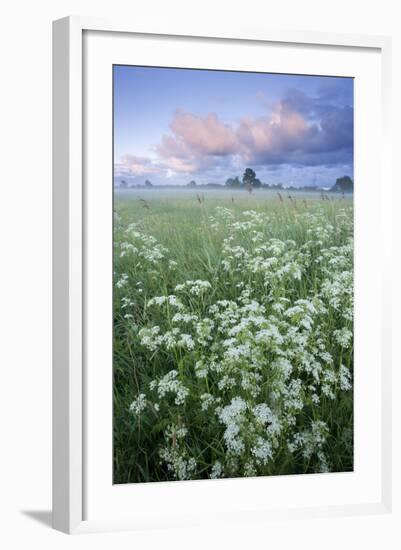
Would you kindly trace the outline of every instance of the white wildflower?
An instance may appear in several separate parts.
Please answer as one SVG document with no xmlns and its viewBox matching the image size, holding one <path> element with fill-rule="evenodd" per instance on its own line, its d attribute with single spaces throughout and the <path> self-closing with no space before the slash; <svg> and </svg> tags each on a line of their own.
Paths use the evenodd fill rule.
<svg viewBox="0 0 401 550">
<path fill-rule="evenodd" d="M 272 450 L 270 442 L 262 437 L 258 437 L 255 445 L 250 449 L 257 463 L 262 465 L 266 465 L 268 461 L 272 458 Z"/>
<path fill-rule="evenodd" d="M 179 373 L 175 370 L 172 370 L 157 382 L 157 391 L 159 398 L 163 398 L 166 394 L 171 393 L 176 397 L 174 401 L 176 405 L 182 405 L 189 394 L 189 390 L 183 385 L 181 381 L 177 379 Z"/>
<path fill-rule="evenodd" d="M 137 415 L 139 415 L 145 410 L 147 406 L 147 402 L 146 395 L 142 393 L 141 392 L 134 400 L 131 404 L 129 408 L 129 410 Z"/>
<path fill-rule="evenodd" d="M 221 464 L 219 461 L 215 461 L 212 467 L 210 478 L 213 479 L 221 478 L 222 476 L 223 469 Z"/>
<path fill-rule="evenodd" d="M 346 391 L 350 390 L 352 388 L 351 379 L 351 374 L 348 368 L 343 365 L 340 366 L 339 377 L 339 381 L 341 390 Z"/>
</svg>

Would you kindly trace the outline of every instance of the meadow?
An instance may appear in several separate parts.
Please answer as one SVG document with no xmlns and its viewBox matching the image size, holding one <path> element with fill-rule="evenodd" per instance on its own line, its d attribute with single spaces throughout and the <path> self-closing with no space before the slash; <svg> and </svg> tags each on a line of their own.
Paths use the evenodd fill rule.
<svg viewBox="0 0 401 550">
<path fill-rule="evenodd" d="M 114 231 L 114 483 L 124 483 L 347 471 L 353 470 L 353 197 L 306 192 L 280 195 L 269 191 L 198 190 L 186 189 L 116 191 Z"/>
</svg>

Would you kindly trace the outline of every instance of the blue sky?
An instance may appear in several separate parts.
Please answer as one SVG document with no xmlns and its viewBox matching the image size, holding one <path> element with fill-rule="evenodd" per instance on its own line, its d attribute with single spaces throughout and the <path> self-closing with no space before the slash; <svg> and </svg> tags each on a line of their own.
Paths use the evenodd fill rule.
<svg viewBox="0 0 401 550">
<path fill-rule="evenodd" d="M 353 80 L 348 78 L 161 68 L 124 66 L 114 66 L 114 145 L 115 177 L 139 185 L 148 179 L 155 184 L 185 184 L 194 179 L 198 183 L 224 183 L 228 177 L 241 176 L 246 167 L 252 167 L 263 182 L 299 185 L 317 185 L 326 186 L 334 183 L 336 178 L 345 175 L 353 176 Z"/>
</svg>

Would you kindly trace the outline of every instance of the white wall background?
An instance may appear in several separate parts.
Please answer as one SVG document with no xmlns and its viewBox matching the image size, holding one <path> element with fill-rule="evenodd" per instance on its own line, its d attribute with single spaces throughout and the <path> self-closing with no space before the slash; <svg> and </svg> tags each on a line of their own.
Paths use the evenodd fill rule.
<svg viewBox="0 0 401 550">
<path fill-rule="evenodd" d="M 174 0 L 149 2 L 130 0 L 23 0 L 13 0 L 2 4 L 1 45 L 0 125 L 2 142 L 0 222 L 1 253 L 0 284 L 1 338 L 0 355 L 1 383 L 0 414 L 1 424 L 0 545 L 7 550 L 32 546 L 39 548 L 108 548 L 113 545 L 147 548 L 268 548 L 339 548 L 390 549 L 401 548 L 400 477 L 396 469 L 400 461 L 400 407 L 395 389 L 395 513 L 390 516 L 283 522 L 274 522 L 258 527 L 241 526 L 191 530 L 176 530 L 142 533 L 126 533 L 68 537 L 49 529 L 51 500 L 51 286 L 51 20 L 68 15 L 119 16 L 134 20 L 164 22 L 167 31 L 170 23 L 179 18 L 181 23 L 195 21 L 199 26 L 218 25 L 295 29 L 393 35 L 394 99 L 395 181 L 400 182 L 398 163 L 401 85 L 401 18 L 397 10 L 397 0 L 383 0 L 373 3 L 360 0 L 294 0 L 264 1 L 204 0 L 197 2 Z M 399 321 L 400 290 L 394 289 L 394 388 L 400 388 L 400 352 L 397 348 L 401 325 Z M 400 249 L 398 206 L 401 198 L 397 182 L 394 200 L 396 246 Z M 400 280 L 399 251 L 394 254 L 394 281 Z"/>
</svg>

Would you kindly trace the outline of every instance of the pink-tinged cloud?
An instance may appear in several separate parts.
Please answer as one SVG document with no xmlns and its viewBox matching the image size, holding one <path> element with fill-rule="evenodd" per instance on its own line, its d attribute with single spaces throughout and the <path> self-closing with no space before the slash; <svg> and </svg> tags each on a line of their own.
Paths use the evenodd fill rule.
<svg viewBox="0 0 401 550">
<path fill-rule="evenodd" d="M 217 115 L 213 113 L 209 113 L 206 117 L 200 117 L 190 113 L 180 111 L 176 111 L 170 124 L 173 136 L 163 136 L 161 144 L 157 147 L 157 151 L 161 157 L 165 158 L 174 157 L 180 158 L 197 157 L 204 155 L 209 156 L 224 156 L 235 153 L 237 149 L 237 143 L 235 134 L 230 127 L 220 121 Z"/>
<path fill-rule="evenodd" d="M 302 115 L 296 112 L 287 111 L 280 103 L 269 117 L 251 118 L 245 118 L 241 120 L 237 133 L 237 139 L 240 146 L 240 154 L 248 161 L 252 161 L 260 155 L 275 154 L 301 149 L 305 141 L 314 130 L 312 126 L 308 124 Z"/>
<path fill-rule="evenodd" d="M 179 173 L 193 173 L 200 169 L 200 165 L 199 164 L 183 159 L 179 157 L 169 157 L 161 164 L 167 170 Z"/>
<path fill-rule="evenodd" d="M 160 144 L 156 146 L 156 151 L 162 164 L 172 171 L 189 173 L 207 169 L 225 162 L 224 157 L 239 157 L 244 162 L 256 161 L 259 157 L 268 155 L 274 157 L 283 152 L 289 152 L 302 148 L 303 143 L 315 130 L 305 119 L 301 114 L 278 103 L 269 116 L 257 118 L 243 118 L 235 130 L 220 120 L 216 114 L 210 113 L 204 117 L 197 116 L 191 113 L 176 111 L 170 125 L 172 134 L 163 136 Z"/>
<path fill-rule="evenodd" d="M 160 168 L 152 163 L 152 160 L 146 157 L 140 157 L 128 154 L 125 154 L 121 159 L 121 163 L 120 168 L 124 169 L 130 174 L 134 176 L 141 176 L 147 174 L 156 173 L 160 171 Z"/>
</svg>

